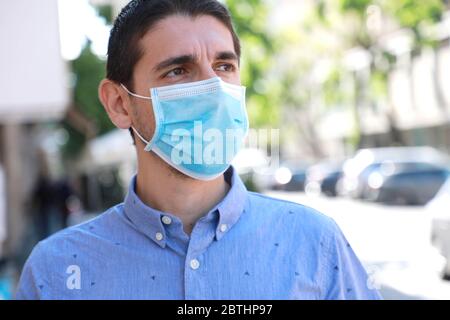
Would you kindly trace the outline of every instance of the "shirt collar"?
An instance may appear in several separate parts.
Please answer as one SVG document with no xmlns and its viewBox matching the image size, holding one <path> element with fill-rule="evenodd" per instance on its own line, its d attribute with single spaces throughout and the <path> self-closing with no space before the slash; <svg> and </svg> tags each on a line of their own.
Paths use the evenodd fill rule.
<svg viewBox="0 0 450 320">
<path fill-rule="evenodd" d="M 124 203 L 124 211 L 126 215 L 131 221 L 135 228 L 159 245 L 164 248 L 166 244 L 166 233 L 161 220 L 164 213 L 148 206 L 142 202 L 135 192 L 136 176 L 134 176 L 131 181 Z M 162 239 L 157 239 L 159 232 L 162 235 Z"/>
<path fill-rule="evenodd" d="M 230 166 L 230 168 L 225 172 L 224 177 L 231 187 L 229 191 L 225 197 L 216 207 L 219 213 L 219 222 L 216 228 L 216 239 L 220 240 L 237 221 L 245 210 L 245 206 L 247 199 L 247 191 L 245 186 L 234 168 Z M 222 229 L 224 225 L 226 229 Z"/>
<path fill-rule="evenodd" d="M 130 220 L 136 229 L 151 239 L 157 244 L 163 248 L 166 246 L 166 238 L 167 234 L 164 226 L 161 220 L 163 216 L 169 216 L 174 219 L 178 220 L 178 218 L 170 214 L 155 209 L 145 204 L 140 200 L 135 191 L 136 177 L 135 175 L 130 183 L 127 195 L 124 202 L 124 210 L 126 215 Z M 224 178 L 231 186 L 226 196 L 205 216 L 205 220 L 210 221 L 217 221 L 217 219 L 212 219 L 213 215 L 219 213 L 218 225 L 214 226 L 216 239 L 220 240 L 237 221 L 244 210 L 247 199 L 247 191 L 239 176 L 231 165 L 228 170 L 224 173 Z"/>
</svg>

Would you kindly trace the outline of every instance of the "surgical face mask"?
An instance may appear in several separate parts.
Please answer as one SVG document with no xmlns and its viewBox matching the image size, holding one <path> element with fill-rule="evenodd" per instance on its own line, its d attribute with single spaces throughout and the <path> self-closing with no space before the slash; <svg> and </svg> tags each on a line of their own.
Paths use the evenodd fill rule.
<svg viewBox="0 0 450 320">
<path fill-rule="evenodd" d="M 155 133 L 150 141 L 145 140 L 133 126 L 132 128 L 136 134 L 145 144 L 145 151 L 152 151 L 167 163 L 186 175 L 196 179 L 209 180 L 216 178 L 226 171 L 234 157 L 241 148 L 249 126 L 245 103 L 245 87 L 226 83 L 217 76 L 208 80 L 160 87 L 150 89 L 150 97 L 140 96 L 129 91 L 126 87 L 121 85 L 129 94 L 137 98 L 148 99 L 152 101 L 155 120 Z"/>
</svg>

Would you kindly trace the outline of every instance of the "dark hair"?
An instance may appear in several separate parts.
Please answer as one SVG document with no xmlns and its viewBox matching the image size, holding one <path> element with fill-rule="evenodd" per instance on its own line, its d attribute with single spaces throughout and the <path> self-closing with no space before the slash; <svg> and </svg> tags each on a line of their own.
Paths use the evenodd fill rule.
<svg viewBox="0 0 450 320">
<path fill-rule="evenodd" d="M 179 14 L 194 17 L 202 15 L 209 15 L 215 17 L 220 21 L 230 30 L 233 40 L 235 53 L 240 57 L 240 42 L 234 30 L 230 14 L 226 7 L 216 0 L 133 0 L 124 7 L 116 19 L 113 27 L 111 31 L 108 45 L 107 68 L 107 78 L 118 83 L 123 83 L 132 90 L 133 86 L 132 79 L 133 71 L 143 52 L 139 45 L 139 41 L 155 23 L 171 15 Z"/>
<path fill-rule="evenodd" d="M 227 8 L 219 2 L 215 0 L 132 0 L 123 8 L 115 21 L 110 33 L 108 48 L 106 71 L 106 77 L 111 80 L 117 83 L 122 83 L 133 91 L 132 77 L 134 68 L 143 53 L 139 45 L 140 40 L 155 23 L 169 16 L 177 14 L 195 17 L 202 15 L 209 15 L 215 17 L 225 25 L 231 33 L 233 40 L 235 53 L 240 57 L 241 52 L 239 39 L 233 27 L 231 17 Z M 134 139 L 134 134 L 130 127 L 130 134 Z"/>
</svg>

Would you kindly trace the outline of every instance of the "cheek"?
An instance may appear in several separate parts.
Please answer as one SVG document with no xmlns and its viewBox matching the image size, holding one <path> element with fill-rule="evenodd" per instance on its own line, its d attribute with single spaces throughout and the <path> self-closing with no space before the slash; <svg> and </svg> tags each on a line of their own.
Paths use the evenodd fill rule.
<svg viewBox="0 0 450 320">
<path fill-rule="evenodd" d="M 240 74 L 238 70 L 237 72 L 229 75 L 225 78 L 226 77 L 222 77 L 223 79 L 232 84 L 237 85 L 241 85 L 241 83 Z"/>
<path fill-rule="evenodd" d="M 148 140 L 150 140 L 154 133 L 155 125 L 155 119 L 151 102 L 146 102 L 142 103 L 139 103 L 133 106 L 133 122 L 135 125 L 137 130 Z"/>
</svg>

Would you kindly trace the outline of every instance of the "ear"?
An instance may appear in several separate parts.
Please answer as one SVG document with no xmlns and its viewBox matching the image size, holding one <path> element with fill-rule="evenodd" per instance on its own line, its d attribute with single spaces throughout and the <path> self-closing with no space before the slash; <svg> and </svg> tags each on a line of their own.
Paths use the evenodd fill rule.
<svg viewBox="0 0 450 320">
<path fill-rule="evenodd" d="M 103 79 L 100 84 L 98 91 L 99 98 L 105 109 L 110 119 L 118 128 L 123 129 L 127 129 L 131 127 L 132 123 L 132 118 L 130 112 L 130 101 L 128 95 L 119 85 L 112 81 L 108 79 Z"/>
</svg>

